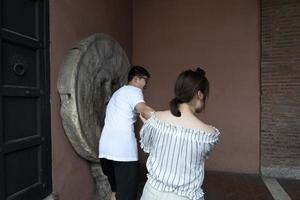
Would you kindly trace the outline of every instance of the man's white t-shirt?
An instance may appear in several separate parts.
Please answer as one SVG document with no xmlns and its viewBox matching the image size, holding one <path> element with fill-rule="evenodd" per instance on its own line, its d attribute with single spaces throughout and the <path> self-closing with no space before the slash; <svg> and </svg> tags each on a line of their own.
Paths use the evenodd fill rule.
<svg viewBox="0 0 300 200">
<path fill-rule="evenodd" d="M 125 85 L 116 91 L 112 96 L 107 106 L 106 112 L 105 123 L 102 131 L 100 140 L 99 145 L 99 158 L 105 158 L 110 160 L 119 161 L 138 161 L 137 143 L 134 131 L 134 124 L 136 120 L 137 116 L 137 112 L 135 110 L 135 106 L 139 103 L 144 101 L 142 90 L 140 88 L 128 85 Z"/>
</svg>

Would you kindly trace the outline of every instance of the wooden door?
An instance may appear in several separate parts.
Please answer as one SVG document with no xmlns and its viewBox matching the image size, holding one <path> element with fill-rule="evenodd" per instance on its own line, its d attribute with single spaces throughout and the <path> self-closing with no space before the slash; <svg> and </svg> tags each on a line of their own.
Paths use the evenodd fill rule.
<svg viewBox="0 0 300 200">
<path fill-rule="evenodd" d="M 1 65 L 0 76 L 0 188 L 0 200 L 6 199 L 13 200 L 18 199 L 27 200 L 40 200 L 47 196 L 51 191 L 51 158 L 50 129 L 49 64 L 49 47 L 48 0 L 1 0 L 0 11 L 1 9 L 0 22 L 1 29 L 0 46 L 0 61 Z"/>
</svg>

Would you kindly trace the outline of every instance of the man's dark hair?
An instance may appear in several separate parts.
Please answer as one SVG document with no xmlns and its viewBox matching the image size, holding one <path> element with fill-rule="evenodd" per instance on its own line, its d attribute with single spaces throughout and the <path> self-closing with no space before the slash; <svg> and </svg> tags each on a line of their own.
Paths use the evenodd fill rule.
<svg viewBox="0 0 300 200">
<path fill-rule="evenodd" d="M 150 73 L 143 67 L 136 65 L 134 65 L 130 70 L 128 76 L 128 82 L 130 82 L 133 78 L 134 76 L 138 76 L 140 77 L 147 76 L 145 77 L 150 78 Z"/>
</svg>

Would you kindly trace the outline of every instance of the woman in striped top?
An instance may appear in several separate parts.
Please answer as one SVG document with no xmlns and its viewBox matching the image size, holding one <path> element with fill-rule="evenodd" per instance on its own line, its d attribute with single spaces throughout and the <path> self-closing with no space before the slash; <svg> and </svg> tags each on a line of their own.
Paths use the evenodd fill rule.
<svg viewBox="0 0 300 200">
<path fill-rule="evenodd" d="M 219 133 L 218 129 L 204 123 L 196 117 L 196 113 L 200 113 L 204 109 L 209 91 L 209 83 L 205 75 L 205 71 L 199 68 L 194 71 L 189 70 L 182 72 L 177 79 L 175 85 L 175 98 L 169 102 L 170 110 L 153 113 L 151 117 L 145 121 L 143 126 L 140 132 L 141 136 L 141 146 L 143 150 L 149 154 L 146 165 L 148 171 L 147 175 L 148 179 L 143 191 L 142 200 L 202 200 L 204 199 L 204 194 L 201 188 L 204 177 L 204 161 L 207 157 L 208 153 L 213 149 L 218 140 Z"/>
</svg>

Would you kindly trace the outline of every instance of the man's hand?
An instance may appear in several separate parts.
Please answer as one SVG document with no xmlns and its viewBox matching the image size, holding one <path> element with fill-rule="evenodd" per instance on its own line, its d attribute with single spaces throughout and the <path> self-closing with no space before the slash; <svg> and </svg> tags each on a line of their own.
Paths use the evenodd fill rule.
<svg viewBox="0 0 300 200">
<path fill-rule="evenodd" d="M 139 116 L 142 122 L 145 123 L 146 119 L 141 115 L 143 114 L 139 114 Z"/>
<path fill-rule="evenodd" d="M 151 112 L 154 112 L 154 110 L 145 103 L 143 102 L 139 103 L 135 106 L 136 111 L 139 113 L 140 113 L 141 118 L 143 122 L 151 117 Z"/>
</svg>

